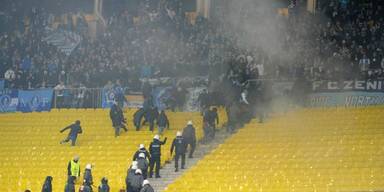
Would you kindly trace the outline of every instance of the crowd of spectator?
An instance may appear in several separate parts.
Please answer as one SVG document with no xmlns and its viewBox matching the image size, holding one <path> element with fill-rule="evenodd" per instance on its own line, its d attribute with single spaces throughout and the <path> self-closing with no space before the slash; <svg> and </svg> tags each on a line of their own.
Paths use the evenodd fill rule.
<svg viewBox="0 0 384 192">
<path fill-rule="evenodd" d="M 179 77 L 203 75 L 209 76 L 210 82 L 230 80 L 242 90 L 247 80 L 262 78 L 284 80 L 293 80 L 299 77 L 309 80 L 373 79 L 384 78 L 384 68 L 383 3 L 379 1 L 329 1 L 320 1 L 315 14 L 307 13 L 300 5 L 290 6 L 290 17 L 278 16 L 272 10 L 261 18 L 268 17 L 269 25 L 275 25 L 278 30 L 276 38 L 281 46 L 277 52 L 270 52 L 265 44 L 246 45 L 247 36 L 241 27 L 234 27 L 228 24 L 226 14 L 231 7 L 225 7 L 226 2 L 216 6 L 218 10 L 209 20 L 198 16 L 193 21 L 185 15 L 181 1 L 169 0 L 165 1 L 141 1 L 133 14 L 127 10 L 114 14 L 105 14 L 106 25 L 105 30 L 94 39 L 89 37 L 83 30 L 87 24 L 81 13 L 73 14 L 69 18 L 77 17 L 80 22 L 73 23 L 71 18 L 59 26 L 59 30 L 75 31 L 82 36 L 82 41 L 74 51 L 68 56 L 52 45 L 43 40 L 46 34 L 46 28 L 52 26 L 56 16 L 47 9 L 36 7 L 26 9 L 22 4 L 10 3 L 11 7 L 1 12 L 2 24 L 8 30 L 2 31 L 0 38 L 0 68 L 1 78 L 7 79 L 7 87 L 29 89 L 45 87 L 54 87 L 62 82 L 65 87 L 103 87 L 109 81 L 115 82 L 117 80 L 125 87 L 140 89 L 142 83 L 140 78 L 171 77 Z M 254 7 L 241 8 L 243 17 L 237 25 L 241 25 L 256 18 L 251 13 Z M 20 14 L 19 7 L 27 10 Z"/>
</svg>

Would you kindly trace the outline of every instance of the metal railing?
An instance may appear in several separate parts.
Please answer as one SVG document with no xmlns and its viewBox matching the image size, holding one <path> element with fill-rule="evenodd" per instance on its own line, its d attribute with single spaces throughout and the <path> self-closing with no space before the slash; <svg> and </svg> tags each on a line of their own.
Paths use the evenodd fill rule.
<svg viewBox="0 0 384 192">
<path fill-rule="evenodd" d="M 71 89 L 54 90 L 53 107 L 54 108 L 99 108 L 101 107 L 102 99 L 102 89 L 98 88 L 69 88 Z"/>
</svg>

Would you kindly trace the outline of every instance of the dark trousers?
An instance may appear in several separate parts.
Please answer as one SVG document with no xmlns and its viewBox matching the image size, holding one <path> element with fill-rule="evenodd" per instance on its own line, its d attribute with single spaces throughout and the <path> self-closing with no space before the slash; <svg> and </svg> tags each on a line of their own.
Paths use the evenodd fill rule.
<svg viewBox="0 0 384 192">
<path fill-rule="evenodd" d="M 155 173 L 156 177 L 160 176 L 159 172 L 160 168 L 160 160 L 161 160 L 160 156 L 152 156 L 150 160 L 150 172 L 149 174 L 151 178 L 153 175 L 153 170 L 156 164 L 156 166 Z"/>
<path fill-rule="evenodd" d="M 175 158 L 175 168 L 178 169 L 179 162 L 180 156 L 181 158 L 181 168 L 184 168 L 185 164 L 185 153 L 176 153 Z"/>
<path fill-rule="evenodd" d="M 75 146 L 77 138 L 77 136 L 70 136 L 70 134 L 67 138 L 62 141 L 62 143 L 66 143 L 70 141 L 71 139 L 71 145 L 74 146 Z"/>
<path fill-rule="evenodd" d="M 120 132 L 120 130 L 121 128 L 125 130 L 126 133 L 128 130 L 123 123 L 122 125 L 116 126 L 114 126 L 115 132 L 115 137 L 119 136 Z"/>
<path fill-rule="evenodd" d="M 149 120 L 149 130 L 153 132 L 154 130 L 154 120 Z"/>
<path fill-rule="evenodd" d="M 189 157 L 191 158 L 193 155 L 196 145 L 196 141 L 192 140 L 186 140 L 187 146 L 187 147 L 190 146 Z"/>
<path fill-rule="evenodd" d="M 114 126 L 115 132 L 115 137 L 119 136 L 120 132 L 120 126 Z"/>
</svg>

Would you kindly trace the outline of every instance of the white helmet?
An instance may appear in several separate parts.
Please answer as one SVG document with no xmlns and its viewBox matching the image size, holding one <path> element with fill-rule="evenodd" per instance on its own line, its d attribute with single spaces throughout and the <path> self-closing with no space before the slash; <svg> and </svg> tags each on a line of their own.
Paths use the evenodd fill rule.
<svg viewBox="0 0 384 192">
<path fill-rule="evenodd" d="M 160 138 L 160 136 L 159 135 L 155 135 L 154 138 L 154 139 L 159 140 Z"/>
<path fill-rule="evenodd" d="M 145 148 L 144 144 L 140 144 L 139 147 L 139 149 L 141 149 Z"/>
<path fill-rule="evenodd" d="M 182 136 L 182 132 L 181 131 L 177 131 L 176 136 Z"/>
<path fill-rule="evenodd" d="M 135 174 L 142 174 L 142 173 L 141 169 L 136 169 Z"/>
<path fill-rule="evenodd" d="M 87 164 L 85 168 L 86 169 L 91 170 L 92 169 L 92 165 L 91 164 Z"/>
<path fill-rule="evenodd" d="M 149 184 L 149 182 L 146 178 L 146 180 L 144 180 L 142 186 Z"/>
<path fill-rule="evenodd" d="M 139 157 L 144 158 L 145 158 L 145 154 L 144 153 L 141 153 L 140 152 Z"/>
<path fill-rule="evenodd" d="M 193 125 L 192 121 L 191 120 L 187 122 L 187 125 Z"/>
</svg>

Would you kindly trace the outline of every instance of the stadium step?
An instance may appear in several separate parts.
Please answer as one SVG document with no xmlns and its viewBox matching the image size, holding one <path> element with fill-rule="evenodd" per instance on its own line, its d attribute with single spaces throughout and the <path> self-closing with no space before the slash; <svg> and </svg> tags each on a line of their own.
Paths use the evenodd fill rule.
<svg viewBox="0 0 384 192">
<path fill-rule="evenodd" d="M 175 172 L 174 163 L 175 163 L 173 158 L 172 161 L 167 162 L 164 166 L 160 171 L 161 177 L 160 179 L 152 178 L 149 179 L 150 183 L 155 190 L 156 192 L 160 192 L 164 190 L 168 185 L 172 183 L 199 162 L 206 155 L 216 148 L 222 143 L 225 142 L 223 141 L 231 135 L 227 134 L 224 129 L 219 129 L 216 134 L 215 139 L 209 143 L 205 144 L 203 144 L 199 142 L 196 147 L 193 158 L 187 158 L 186 156 L 186 165 L 185 169 L 181 169 L 180 168 L 178 172 Z"/>
</svg>

